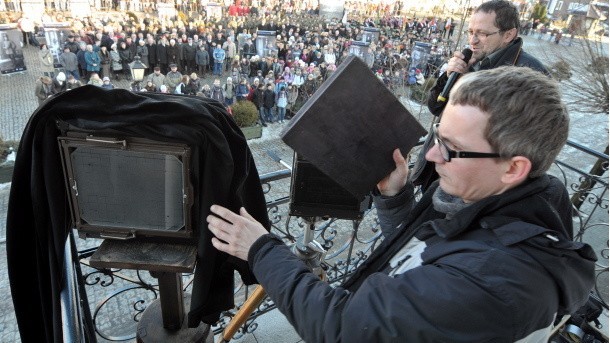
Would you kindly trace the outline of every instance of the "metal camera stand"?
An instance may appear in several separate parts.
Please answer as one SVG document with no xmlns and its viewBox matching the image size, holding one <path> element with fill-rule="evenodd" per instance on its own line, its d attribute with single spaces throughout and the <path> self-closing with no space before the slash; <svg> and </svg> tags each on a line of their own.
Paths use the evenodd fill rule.
<svg viewBox="0 0 610 343">
<path fill-rule="evenodd" d="M 325 280 L 326 276 L 322 261 L 325 259 L 326 251 L 321 244 L 313 239 L 315 227 L 318 217 L 304 217 L 307 227 L 304 232 L 301 241 L 296 243 L 291 247 L 291 251 L 299 258 L 304 261 L 314 274 L 318 275 L 320 279 Z M 230 341 L 239 329 L 262 302 L 267 294 L 262 286 L 258 285 L 250 297 L 245 302 L 228 324 L 217 341 L 217 343 L 225 343 Z"/>
</svg>

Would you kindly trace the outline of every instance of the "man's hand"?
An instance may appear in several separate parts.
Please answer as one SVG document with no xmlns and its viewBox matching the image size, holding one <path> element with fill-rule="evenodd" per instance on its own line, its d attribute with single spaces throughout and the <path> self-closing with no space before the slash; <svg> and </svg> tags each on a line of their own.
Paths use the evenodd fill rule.
<svg viewBox="0 0 610 343">
<path fill-rule="evenodd" d="M 396 167 L 392 172 L 378 183 L 377 186 L 381 194 L 385 196 L 393 196 L 397 194 L 405 185 L 407 181 L 408 177 L 408 164 L 406 160 L 403 156 L 398 148 L 393 151 L 393 159 L 395 163 Z"/>
<path fill-rule="evenodd" d="M 266 229 L 247 212 L 244 208 L 240 208 L 240 214 L 237 214 L 228 209 L 218 205 L 212 205 L 211 210 L 212 214 L 207 217 L 208 227 L 215 237 L 212 238 L 212 243 L 215 248 L 246 261 L 247 261 L 249 249 L 258 238 L 268 233 Z"/>
<path fill-rule="evenodd" d="M 448 65 L 446 71 L 448 77 L 452 72 L 456 72 L 460 74 L 464 74 L 464 73 L 468 72 L 468 68 L 476 62 L 476 60 L 473 56 L 468 62 L 469 63 L 464 62 L 464 56 L 461 51 L 455 51 L 452 58 L 448 61 Z"/>
</svg>

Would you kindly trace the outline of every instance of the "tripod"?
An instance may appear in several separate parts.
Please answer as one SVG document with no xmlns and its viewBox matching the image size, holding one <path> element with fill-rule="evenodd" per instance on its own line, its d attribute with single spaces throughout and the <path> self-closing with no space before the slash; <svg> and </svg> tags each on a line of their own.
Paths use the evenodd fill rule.
<svg viewBox="0 0 610 343">
<path fill-rule="evenodd" d="M 306 228 L 301 241 L 296 243 L 291 247 L 291 251 L 298 257 L 306 263 L 313 273 L 319 276 L 323 281 L 327 278 L 322 263 L 326 255 L 326 251 L 319 242 L 315 241 L 313 237 L 315 226 L 318 217 L 303 217 L 307 224 Z M 247 299 L 239 310 L 231 320 L 218 339 L 216 343 L 225 343 L 230 341 L 238 330 L 246 321 L 252 312 L 259 306 L 266 296 L 266 292 L 262 286 L 258 284 L 251 296 Z"/>
</svg>

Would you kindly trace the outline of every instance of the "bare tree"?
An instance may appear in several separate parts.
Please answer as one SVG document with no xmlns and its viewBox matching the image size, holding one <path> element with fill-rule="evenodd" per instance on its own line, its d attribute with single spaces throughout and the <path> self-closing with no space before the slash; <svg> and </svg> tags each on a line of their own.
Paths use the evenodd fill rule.
<svg viewBox="0 0 610 343">
<path fill-rule="evenodd" d="M 608 53 L 601 41 L 601 37 L 596 37 L 592 39 L 568 37 L 562 38 L 570 42 L 568 46 L 557 44 L 557 48 L 552 50 L 548 59 L 557 61 L 550 68 L 553 76 L 560 81 L 564 92 L 564 100 L 569 108 L 577 108 L 582 112 L 608 114 L 609 109 L 608 58 Z"/>
</svg>

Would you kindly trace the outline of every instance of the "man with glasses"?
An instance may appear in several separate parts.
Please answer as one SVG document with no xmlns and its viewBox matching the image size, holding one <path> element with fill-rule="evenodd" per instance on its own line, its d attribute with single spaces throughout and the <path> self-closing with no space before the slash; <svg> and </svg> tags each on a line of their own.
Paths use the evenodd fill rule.
<svg viewBox="0 0 610 343">
<path fill-rule="evenodd" d="M 447 101 L 438 101 L 439 96 L 447 84 L 449 75 L 454 72 L 462 75 L 473 71 L 490 69 L 507 65 L 512 65 L 530 68 L 548 75 L 547 71 L 542 63 L 522 49 L 523 41 L 518 35 L 520 26 L 519 12 L 511 2 L 504 0 L 494 0 L 482 3 L 474 12 L 470 19 L 467 32 L 469 45 L 473 53 L 469 61 L 464 61 L 465 57 L 461 51 L 456 51 L 449 61 L 445 72 L 437 80 L 434 86 L 429 92 L 428 107 L 431 113 L 439 118 L 442 113 Z M 412 176 L 414 183 L 425 189 L 437 176 L 431 165 L 424 160 L 424 155 L 431 143 L 428 138 L 417 158 Z"/>
<path fill-rule="evenodd" d="M 481 4 L 474 12 L 470 19 L 467 32 L 470 48 L 473 52 L 471 59 L 467 63 L 463 60 L 464 56 L 461 51 L 456 51 L 449 61 L 446 72 L 439 77 L 435 85 L 431 90 L 428 102 L 429 109 L 436 116 L 440 115 L 446 103 L 437 101 L 438 96 L 445 87 L 448 77 L 453 71 L 462 74 L 472 71 L 490 69 L 505 65 L 525 66 L 548 75 L 548 72 L 542 63 L 522 49 L 523 41 L 518 35 L 520 26 L 520 22 L 518 9 L 510 2 L 505 0 L 493 0 Z"/>
<path fill-rule="evenodd" d="M 433 128 L 434 144 L 425 157 L 435 165 L 440 177 L 415 203 L 413 185 L 408 179 L 409 168 L 400 150 L 393 151 L 395 170 L 377 184 L 374 198 L 381 228 L 385 239 L 341 286 L 334 287 L 318 279 L 298 257 L 294 256 L 281 239 L 269 233 L 242 208 L 239 215 L 215 204 L 208 219 L 208 227 L 214 235 L 212 243 L 215 248 L 247 261 L 257 279 L 305 342 L 547 342 L 556 320 L 566 313 L 572 313 L 586 302 L 594 281 L 595 255 L 590 246 L 572 241 L 569 197 L 564 186 L 546 173 L 567 140 L 569 118 L 556 82 L 532 69 L 507 66 L 466 74 L 457 82 L 440 122 Z M 532 102 L 522 101 L 526 97 L 537 100 Z"/>
</svg>

